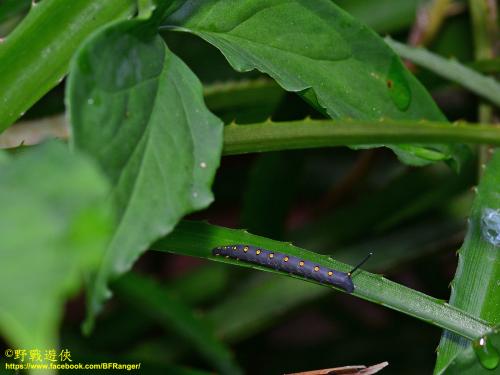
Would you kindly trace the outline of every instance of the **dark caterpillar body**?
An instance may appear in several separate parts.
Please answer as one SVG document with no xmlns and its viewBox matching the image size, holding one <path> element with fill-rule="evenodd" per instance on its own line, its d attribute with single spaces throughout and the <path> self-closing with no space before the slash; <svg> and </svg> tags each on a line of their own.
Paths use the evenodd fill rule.
<svg viewBox="0 0 500 375">
<path fill-rule="evenodd" d="M 278 252 L 268 250 L 249 245 L 236 244 L 214 248 L 212 252 L 214 256 L 221 256 L 253 263 L 318 281 L 322 283 L 333 285 L 343 289 L 348 293 L 352 293 L 355 287 L 351 279 L 351 274 L 357 267 L 351 272 L 347 273 L 335 270 L 318 265 L 307 260 L 303 260 L 297 257 Z"/>
</svg>

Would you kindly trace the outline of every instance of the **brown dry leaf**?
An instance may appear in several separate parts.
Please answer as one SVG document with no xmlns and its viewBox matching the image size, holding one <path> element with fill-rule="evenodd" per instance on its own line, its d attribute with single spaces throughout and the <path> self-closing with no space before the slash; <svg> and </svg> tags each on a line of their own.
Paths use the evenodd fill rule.
<svg viewBox="0 0 500 375">
<path fill-rule="evenodd" d="M 388 366 L 388 362 L 383 362 L 369 367 L 363 365 L 359 366 L 348 366 L 317 370 L 303 372 L 284 374 L 287 375 L 369 375 L 374 374 L 378 372 L 385 367 Z"/>
</svg>

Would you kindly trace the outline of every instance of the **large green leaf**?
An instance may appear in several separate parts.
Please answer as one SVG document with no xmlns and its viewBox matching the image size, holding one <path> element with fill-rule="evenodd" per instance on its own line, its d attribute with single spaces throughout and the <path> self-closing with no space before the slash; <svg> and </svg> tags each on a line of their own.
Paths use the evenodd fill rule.
<svg viewBox="0 0 500 375">
<path fill-rule="evenodd" d="M 297 92 L 317 108 L 332 117 L 350 117 L 358 119 L 378 119 L 382 117 L 397 119 L 422 119 L 443 120 L 444 117 L 427 92 L 405 68 L 393 51 L 372 31 L 328 0 L 318 0 L 313 2 L 306 0 L 256 0 L 241 2 L 226 0 L 189 0 L 164 22 L 165 27 L 194 33 L 220 49 L 233 67 L 240 72 L 257 69 L 270 75 L 286 90 Z M 436 160 L 436 151 L 429 154 L 427 150 L 421 147 L 407 145 L 400 147 L 393 147 L 404 160 L 414 165 Z M 434 146 L 441 159 L 460 158 L 450 146 Z"/>
<path fill-rule="evenodd" d="M 470 216 L 468 232 L 464 242 L 459 252 L 459 261 L 455 277 L 452 283 L 452 290 L 450 300 L 450 304 L 488 322 L 492 326 L 500 324 L 500 217 L 500 202 L 499 197 L 500 175 L 500 152 L 496 151 L 488 165 L 478 187 Z M 440 342 L 435 372 L 439 373 L 451 363 L 456 355 L 469 345 L 469 341 L 445 330 Z"/>
<path fill-rule="evenodd" d="M 12 159 L 0 162 L 0 205 L 2 212 L 0 219 L 0 281 L 3 286 L 0 290 L 0 331 L 11 345 L 21 348 L 38 348 L 42 350 L 57 347 L 58 327 L 66 298 L 76 292 L 82 284 L 82 276 L 97 269 L 113 228 L 111 209 L 108 202 L 109 184 L 94 164 L 82 156 L 69 153 L 66 146 L 56 143 L 49 143 L 26 151 Z"/>
<path fill-rule="evenodd" d="M 220 160 L 222 141 L 222 123 L 207 110 L 203 101 L 201 84 L 194 75 L 166 46 L 157 34 L 153 22 L 130 20 L 109 27 L 91 38 L 79 52 L 73 63 L 67 92 L 74 146 L 94 156 L 113 183 L 113 195 L 119 219 L 115 234 L 108 247 L 105 260 L 91 291 L 89 303 L 89 318 L 93 317 L 109 293 L 106 285 L 108 280 L 127 271 L 139 255 L 156 239 L 170 232 L 180 218 L 190 212 L 206 207 L 213 199 L 210 187 Z"/>
</svg>

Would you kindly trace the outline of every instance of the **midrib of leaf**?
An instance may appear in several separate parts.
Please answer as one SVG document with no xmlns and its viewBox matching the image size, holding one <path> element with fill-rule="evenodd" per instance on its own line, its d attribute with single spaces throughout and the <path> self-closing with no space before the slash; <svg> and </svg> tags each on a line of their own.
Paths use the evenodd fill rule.
<svg viewBox="0 0 500 375">
<path fill-rule="evenodd" d="M 134 147 L 133 151 L 127 159 L 122 168 L 121 167 L 122 171 L 119 178 L 113 188 L 113 193 L 115 193 L 119 185 L 120 187 L 120 181 L 124 175 L 123 171 L 131 161 L 136 153 L 140 151 L 140 147 L 141 143 L 145 140 L 144 151 L 140 156 L 140 161 L 138 174 L 136 179 L 134 180 L 131 193 L 128 200 L 129 204 L 127 204 L 125 210 L 118 216 L 120 216 L 115 233 L 118 233 L 123 223 L 123 219 L 126 215 L 128 211 L 131 206 L 130 202 L 132 201 L 136 194 L 137 190 L 136 191 L 137 184 L 144 170 L 143 166 L 146 154 L 148 154 L 148 151 L 151 140 L 149 136 L 151 129 L 151 116 L 153 112 L 152 110 L 148 115 L 144 132 L 141 135 L 138 141 Z M 156 103 L 158 96 L 159 82 L 155 86 L 155 96 L 154 103 Z M 160 76 L 154 77 L 144 82 L 140 83 L 143 84 L 153 79 L 160 80 Z M 152 108 L 154 108 L 154 104 L 153 104 Z"/>
</svg>

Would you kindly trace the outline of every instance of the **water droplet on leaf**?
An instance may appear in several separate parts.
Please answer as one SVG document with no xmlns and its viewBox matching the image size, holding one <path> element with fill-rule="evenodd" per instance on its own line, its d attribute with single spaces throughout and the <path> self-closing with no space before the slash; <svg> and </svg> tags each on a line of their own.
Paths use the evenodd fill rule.
<svg viewBox="0 0 500 375">
<path fill-rule="evenodd" d="M 405 75 L 407 73 L 399 59 L 394 58 L 391 63 L 386 79 L 386 84 L 389 91 L 389 95 L 391 99 L 398 109 L 402 111 L 406 111 L 410 105 L 411 99 L 411 93 L 409 85 Z"/>
<path fill-rule="evenodd" d="M 496 348 L 493 346 L 487 337 L 483 337 L 473 342 L 473 348 L 480 362 L 483 367 L 490 370 L 495 369 L 498 365 L 500 361 L 500 355 Z"/>
<path fill-rule="evenodd" d="M 481 219 L 481 228 L 484 239 L 494 246 L 500 246 L 500 210 L 490 209 L 492 208 L 486 208 L 483 212 Z"/>
</svg>

